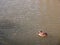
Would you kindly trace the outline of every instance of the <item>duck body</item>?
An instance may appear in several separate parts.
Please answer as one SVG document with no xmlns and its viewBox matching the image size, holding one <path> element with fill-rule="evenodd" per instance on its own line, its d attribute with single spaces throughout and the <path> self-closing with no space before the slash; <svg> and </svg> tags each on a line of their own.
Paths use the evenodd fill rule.
<svg viewBox="0 0 60 45">
<path fill-rule="evenodd" d="M 45 38 L 43 37 L 47 37 L 47 33 L 45 32 L 39 31 L 38 35 L 40 35 L 38 36 Z"/>
</svg>

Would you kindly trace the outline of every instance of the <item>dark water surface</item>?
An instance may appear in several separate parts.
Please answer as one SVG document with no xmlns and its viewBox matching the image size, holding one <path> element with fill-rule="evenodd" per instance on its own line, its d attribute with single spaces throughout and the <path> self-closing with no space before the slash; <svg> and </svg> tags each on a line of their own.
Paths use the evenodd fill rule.
<svg viewBox="0 0 60 45">
<path fill-rule="evenodd" d="M 0 45 L 60 45 L 60 14 L 59 16 L 60 12 L 60 4 L 58 0 L 0 0 Z M 42 38 L 37 35 L 38 34 L 38 30 L 39 31 L 42 30 L 48 33 L 48 37 L 46 38 Z"/>
</svg>

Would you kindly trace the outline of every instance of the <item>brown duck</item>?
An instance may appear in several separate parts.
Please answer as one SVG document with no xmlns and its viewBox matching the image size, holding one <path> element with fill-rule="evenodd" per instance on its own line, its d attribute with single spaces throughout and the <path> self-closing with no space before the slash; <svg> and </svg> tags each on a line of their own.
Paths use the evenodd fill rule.
<svg viewBox="0 0 60 45">
<path fill-rule="evenodd" d="M 39 30 L 38 35 L 43 38 L 46 37 L 47 37 L 47 33 L 42 31 L 40 31 Z"/>
</svg>

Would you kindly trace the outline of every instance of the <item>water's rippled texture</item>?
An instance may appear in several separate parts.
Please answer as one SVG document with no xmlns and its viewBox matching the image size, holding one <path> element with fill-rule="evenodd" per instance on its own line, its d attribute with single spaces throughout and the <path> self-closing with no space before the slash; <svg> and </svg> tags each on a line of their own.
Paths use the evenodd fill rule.
<svg viewBox="0 0 60 45">
<path fill-rule="evenodd" d="M 47 5 L 47 9 L 45 5 L 44 7 L 45 4 L 43 5 L 42 1 L 41 3 L 40 0 L 0 0 L 0 45 L 60 45 L 60 36 L 57 34 L 60 34 L 60 30 L 59 32 L 60 28 L 59 29 L 60 25 L 60 19 L 59 14 L 60 14 L 58 10 L 56 9 L 59 7 L 55 7 L 60 5 L 56 5 L 58 4 L 57 1 L 55 6 L 55 2 L 53 7 L 51 4 L 53 3 L 48 3 L 50 1 L 47 1 L 48 4 Z M 47 32 L 48 33 L 48 37 L 43 39 L 44 38 L 39 38 L 41 37 L 37 36 L 37 33 L 41 28 L 42 30 Z M 46 11 L 45 13 L 43 12 Z M 47 31 L 46 29 L 47 26 Z"/>
</svg>

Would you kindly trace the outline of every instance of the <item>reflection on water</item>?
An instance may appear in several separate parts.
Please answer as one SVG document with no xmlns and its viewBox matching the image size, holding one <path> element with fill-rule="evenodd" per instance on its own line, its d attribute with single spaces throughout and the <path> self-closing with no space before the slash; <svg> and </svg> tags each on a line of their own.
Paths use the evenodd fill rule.
<svg viewBox="0 0 60 45">
<path fill-rule="evenodd" d="M 60 45 L 60 34 L 59 36 L 60 32 L 60 16 L 59 13 L 60 15 L 60 11 L 59 7 L 60 9 L 60 4 L 58 0 L 0 0 L 0 45 Z M 48 33 L 48 37 L 46 38 L 42 38 L 38 36 L 38 31 L 39 31 L 42 30 Z"/>
</svg>

